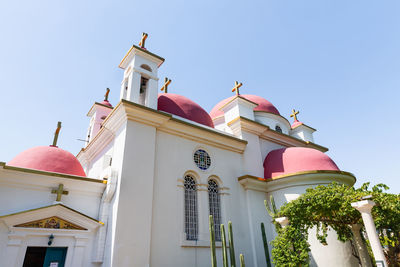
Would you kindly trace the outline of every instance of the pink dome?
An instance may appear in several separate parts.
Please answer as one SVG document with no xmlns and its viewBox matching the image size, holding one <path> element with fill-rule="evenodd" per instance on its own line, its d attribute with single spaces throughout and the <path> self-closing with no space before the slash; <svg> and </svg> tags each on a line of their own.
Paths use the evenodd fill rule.
<svg viewBox="0 0 400 267">
<path fill-rule="evenodd" d="M 265 159 L 263 164 L 264 168 L 264 178 L 267 179 L 282 175 L 292 174 L 304 171 L 322 170 L 341 171 L 330 157 L 323 153 L 318 150 L 309 148 L 299 147 L 290 147 L 288 148 L 278 149 L 270 152 Z"/>
<path fill-rule="evenodd" d="M 214 127 L 212 120 L 208 113 L 199 105 L 191 100 L 183 96 L 176 94 L 168 93 L 158 94 L 158 110 L 164 111 L 187 119 L 210 127 Z"/>
<path fill-rule="evenodd" d="M 277 115 L 281 115 L 280 114 L 276 107 L 271 103 L 267 100 L 262 97 L 254 95 L 249 95 L 245 94 L 247 95 L 239 95 L 242 97 L 259 105 L 253 109 L 255 110 L 253 111 L 261 111 L 273 113 Z M 236 96 L 232 96 L 228 98 L 221 101 L 216 105 L 214 107 L 209 113 L 212 119 L 223 115 L 224 113 L 219 109 L 223 106 L 235 97 Z"/>
<path fill-rule="evenodd" d="M 112 108 L 112 107 L 111 103 L 107 100 L 105 100 L 100 103 L 103 105 L 108 106 Z"/>
<path fill-rule="evenodd" d="M 19 154 L 6 165 L 17 167 L 39 170 L 43 171 L 60 173 L 80 176 L 87 177 L 80 163 L 74 155 L 69 152 L 55 146 L 39 146 L 37 147 L 31 148 Z"/>
</svg>

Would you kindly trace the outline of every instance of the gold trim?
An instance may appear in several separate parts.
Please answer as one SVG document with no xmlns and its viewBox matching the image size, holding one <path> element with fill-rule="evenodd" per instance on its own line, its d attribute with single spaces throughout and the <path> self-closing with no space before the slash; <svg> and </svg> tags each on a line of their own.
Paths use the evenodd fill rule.
<svg viewBox="0 0 400 267">
<path fill-rule="evenodd" d="M 93 218 L 76 210 L 62 204 L 58 203 L 59 204 L 55 204 L 42 207 L 26 210 L 18 212 L 5 215 L 0 216 L 0 218 L 3 218 L 12 216 L 35 211 L 52 207 L 59 206 L 63 207 L 78 214 L 83 216 L 87 218 L 103 225 L 104 225 L 104 223 Z"/>
<path fill-rule="evenodd" d="M 256 121 L 251 120 L 247 118 L 240 116 L 227 123 L 228 125 L 229 126 L 235 122 L 239 120 L 241 120 L 256 124 L 265 128 L 267 132 L 271 130 L 274 134 L 277 134 L 283 136 L 292 140 L 292 141 L 299 142 L 306 145 L 307 146 L 312 146 L 321 151 L 326 152 L 329 150 L 329 149 L 325 147 L 309 141 L 305 141 L 286 134 L 278 132 L 274 130 L 273 130 L 268 126 L 263 124 Z"/>
<path fill-rule="evenodd" d="M 23 172 L 36 174 L 49 176 L 53 176 L 58 177 L 71 179 L 84 181 L 100 183 L 107 183 L 107 181 L 91 178 L 90 178 L 79 176 L 64 174 L 53 172 L 44 171 L 32 169 L 17 167 L 6 165 L 4 162 L 3 169 L 4 169 Z"/>
<path fill-rule="evenodd" d="M 232 102 L 237 98 L 239 98 L 248 102 L 252 104 L 256 105 L 257 108 L 258 104 L 243 97 L 239 95 L 236 95 L 236 96 L 226 103 L 219 108 L 219 110 L 223 110 L 221 109 L 223 108 Z"/>
<path fill-rule="evenodd" d="M 160 60 L 162 61 L 159 65 L 158 67 L 162 66 L 161 65 L 165 60 L 165 59 L 157 55 L 150 52 L 146 49 L 140 48 L 139 46 L 133 45 L 132 46 L 126 54 L 119 64 L 119 67 L 122 68 L 121 66 L 130 53 L 134 48 L 151 56 L 155 57 Z"/>
<path fill-rule="evenodd" d="M 304 126 L 309 128 L 315 131 L 318 131 L 316 129 L 305 124 L 301 122 L 302 123 L 292 128 L 291 126 L 291 130 L 293 130 L 301 126 Z"/>
<path fill-rule="evenodd" d="M 272 181 L 281 179 L 293 176 L 305 175 L 312 174 L 338 174 L 350 176 L 356 179 L 356 178 L 352 173 L 344 171 L 323 170 L 322 170 L 314 170 L 310 171 L 304 171 L 288 174 L 277 176 L 272 178 L 266 179 L 266 182 L 272 182 Z"/>
<path fill-rule="evenodd" d="M 244 179 L 250 179 L 257 180 L 265 182 L 271 182 L 277 180 L 294 176 L 306 175 L 311 174 L 338 174 L 350 176 L 356 180 L 356 178 L 352 173 L 344 171 L 323 170 L 322 170 L 314 170 L 310 171 L 301 171 L 299 172 L 282 175 L 267 179 L 250 175 L 245 175 L 238 177 L 238 181 L 240 181 Z"/>
</svg>

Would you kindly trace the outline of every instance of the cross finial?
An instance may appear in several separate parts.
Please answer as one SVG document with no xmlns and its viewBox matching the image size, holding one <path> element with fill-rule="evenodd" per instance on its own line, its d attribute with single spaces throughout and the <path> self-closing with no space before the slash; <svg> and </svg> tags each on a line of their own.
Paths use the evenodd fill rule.
<svg viewBox="0 0 400 267">
<path fill-rule="evenodd" d="M 295 109 L 292 109 L 292 115 L 291 113 L 290 117 L 293 117 L 295 122 L 298 121 L 297 116 L 299 113 L 299 111 L 295 111 Z"/>
<path fill-rule="evenodd" d="M 110 89 L 108 88 L 106 88 L 106 92 L 104 96 L 104 101 L 108 101 L 108 97 L 110 92 Z"/>
<path fill-rule="evenodd" d="M 168 93 L 168 86 L 171 82 L 172 80 L 167 78 L 166 76 L 165 78 L 165 82 L 163 86 L 162 86 L 160 90 L 166 92 L 164 93 Z"/>
<path fill-rule="evenodd" d="M 237 81 L 235 81 L 235 85 L 233 89 L 232 88 L 232 92 L 236 92 L 237 97 L 239 95 L 240 95 L 239 89 L 242 85 L 242 83 L 240 83 Z"/>
<path fill-rule="evenodd" d="M 59 134 L 61 127 L 61 122 L 59 121 L 57 125 L 57 128 L 55 132 L 52 146 L 56 146 L 57 144 L 57 142 Z"/>
<path fill-rule="evenodd" d="M 148 34 L 143 32 L 142 35 L 141 42 L 140 40 L 139 45 L 141 48 L 145 48 L 145 42 L 148 36 Z"/>
<path fill-rule="evenodd" d="M 59 184 L 58 188 L 56 189 L 54 189 L 50 192 L 53 194 L 57 194 L 56 201 L 61 201 L 62 194 L 63 195 L 68 195 L 69 192 L 68 191 L 64 191 L 63 188 L 63 184 Z"/>
</svg>

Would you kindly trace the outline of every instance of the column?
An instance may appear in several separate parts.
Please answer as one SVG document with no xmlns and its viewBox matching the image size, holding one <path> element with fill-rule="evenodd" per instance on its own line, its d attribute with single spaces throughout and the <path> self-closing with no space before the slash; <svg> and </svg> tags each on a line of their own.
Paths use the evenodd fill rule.
<svg viewBox="0 0 400 267">
<path fill-rule="evenodd" d="M 287 217 L 281 217 L 277 218 L 274 220 L 280 224 L 282 228 L 285 228 L 289 223 L 289 221 Z"/>
<path fill-rule="evenodd" d="M 350 226 L 353 234 L 353 239 L 355 243 L 355 246 L 358 252 L 360 259 L 362 267 L 372 267 L 371 261 L 366 247 L 364 243 L 360 234 L 361 225 L 359 224 L 354 224 Z"/>
<path fill-rule="evenodd" d="M 375 202 L 368 200 L 364 200 L 356 202 L 351 204 L 353 208 L 357 209 L 361 213 L 362 217 L 370 244 L 376 261 L 382 261 L 385 267 L 387 266 L 386 261 L 380 241 L 376 229 L 371 212 L 372 208 L 375 204 Z"/>
<path fill-rule="evenodd" d="M 85 255 L 85 250 L 87 243 L 88 238 L 84 237 L 75 237 L 75 245 L 74 249 L 72 262 L 71 266 L 82 266 L 84 257 Z"/>
<path fill-rule="evenodd" d="M 132 102 L 137 103 L 139 102 L 139 94 L 140 88 L 141 76 L 140 74 L 136 72 L 132 72 L 130 75 L 128 83 L 128 90 L 127 94 L 126 99 Z"/>
</svg>

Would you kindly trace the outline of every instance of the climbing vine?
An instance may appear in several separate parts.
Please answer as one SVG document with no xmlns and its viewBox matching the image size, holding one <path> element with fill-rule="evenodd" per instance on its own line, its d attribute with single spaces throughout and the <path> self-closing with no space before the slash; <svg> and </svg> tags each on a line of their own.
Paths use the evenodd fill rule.
<svg viewBox="0 0 400 267">
<path fill-rule="evenodd" d="M 371 195 L 376 205 L 372 210 L 372 212 L 382 245 L 385 249 L 385 255 L 391 266 L 400 266 L 400 259 L 396 257 L 400 254 L 400 195 L 391 194 L 383 191 L 389 188 L 381 183 L 369 190 L 369 182 L 357 189 L 342 184 L 334 183 L 324 186 L 319 186 L 307 189 L 305 194 L 302 195 L 297 199 L 286 204 L 276 211 L 271 213 L 271 209 L 266 205 L 267 209 L 274 219 L 280 217 L 288 217 L 290 223 L 287 227 L 281 228 L 279 224 L 274 222 L 278 234 L 276 238 L 271 242 L 273 247 L 272 251 L 273 261 L 276 266 L 309 266 L 309 256 L 310 246 L 307 240 L 309 230 L 315 227 L 316 231 L 316 237 L 322 244 L 327 245 L 328 228 L 335 230 L 340 241 L 344 242 L 352 239 L 352 232 L 350 226 L 354 224 L 362 223 L 361 214 L 355 209 L 351 207 L 351 203 L 361 200 L 363 196 Z"/>
</svg>

